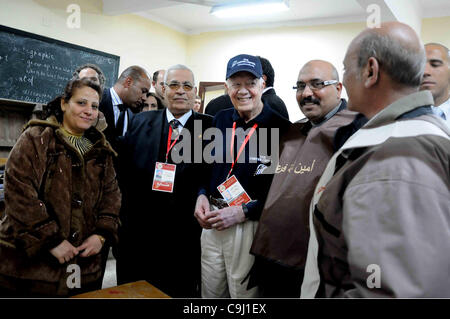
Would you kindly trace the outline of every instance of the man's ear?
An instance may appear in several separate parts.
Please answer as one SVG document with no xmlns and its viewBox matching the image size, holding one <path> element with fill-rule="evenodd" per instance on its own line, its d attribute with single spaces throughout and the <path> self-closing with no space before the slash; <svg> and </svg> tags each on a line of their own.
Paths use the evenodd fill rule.
<svg viewBox="0 0 450 319">
<path fill-rule="evenodd" d="M 131 77 L 127 77 L 124 81 L 123 85 L 125 88 L 129 88 L 131 87 L 133 83 L 133 79 Z"/>
<path fill-rule="evenodd" d="M 343 83 L 339 82 L 336 84 L 337 96 L 337 97 L 339 101 L 341 96 L 342 90 L 342 84 Z"/>
<path fill-rule="evenodd" d="M 379 63 L 376 58 L 372 57 L 370 57 L 364 69 L 363 76 L 364 85 L 366 88 L 370 88 L 378 82 L 379 78 L 380 67 Z"/>
<path fill-rule="evenodd" d="M 264 73 L 262 77 L 263 81 L 263 89 L 267 88 L 266 87 L 266 85 L 267 77 Z"/>
</svg>

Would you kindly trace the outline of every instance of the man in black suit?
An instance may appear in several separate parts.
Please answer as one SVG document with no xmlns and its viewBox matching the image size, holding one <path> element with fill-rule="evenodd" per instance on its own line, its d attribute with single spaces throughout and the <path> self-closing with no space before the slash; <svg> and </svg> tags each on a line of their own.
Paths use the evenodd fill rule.
<svg viewBox="0 0 450 319">
<path fill-rule="evenodd" d="M 232 108 L 234 107 L 229 96 L 225 92 L 225 94 L 219 96 L 209 101 L 205 109 L 205 114 L 212 115 L 210 116 L 215 116 L 218 112 L 224 109 Z"/>
<path fill-rule="evenodd" d="M 154 86 L 156 96 L 159 98 L 164 106 L 165 108 L 167 103 L 164 97 L 164 95 L 162 91 L 164 86 L 164 82 L 165 70 L 161 69 L 162 70 L 158 70 L 153 73 L 152 82 L 153 88 Z"/>
<path fill-rule="evenodd" d="M 134 117 L 122 142 L 120 163 L 121 187 L 123 194 L 121 216 L 122 226 L 120 230 L 117 260 L 117 276 L 119 284 L 145 279 L 171 297 L 200 297 L 200 241 L 201 229 L 193 215 L 197 194 L 205 174 L 206 166 L 203 162 L 203 132 L 212 125 L 212 117 L 192 111 L 197 91 L 192 71 L 183 65 L 177 65 L 167 69 L 163 91 L 167 104 L 167 109 L 139 113 Z M 174 178 L 164 179 L 173 173 Z"/>
<path fill-rule="evenodd" d="M 151 83 L 146 70 L 138 66 L 131 66 L 124 70 L 117 81 L 112 88 L 105 89 L 98 109 L 104 114 L 108 126 L 103 132 L 113 148 L 117 151 L 117 138 L 124 135 L 134 113 L 140 112 L 142 106 L 150 89 Z"/>
<path fill-rule="evenodd" d="M 275 91 L 273 87 L 274 83 L 275 73 L 270 61 L 260 56 L 257 57 L 260 59 L 263 72 L 263 78 L 265 83 L 263 93 L 261 98 L 263 102 L 268 104 L 271 108 L 280 114 L 284 118 L 289 120 L 289 115 L 285 104 L 281 98 L 277 96 Z"/>
<path fill-rule="evenodd" d="M 105 83 L 106 80 L 102 70 L 101 71 L 100 67 L 94 64 L 90 63 L 86 63 L 77 67 L 77 68 L 73 73 L 73 78 L 83 78 L 87 77 L 89 78 L 100 85 L 102 89 L 104 89 Z"/>
<path fill-rule="evenodd" d="M 258 56 L 259 60 L 260 60 L 263 72 L 264 90 L 261 98 L 263 102 L 268 104 L 269 106 L 283 117 L 289 120 L 289 115 L 285 104 L 281 98 L 277 95 L 273 87 L 274 83 L 275 73 L 273 68 L 270 62 L 266 59 L 262 57 Z M 226 93 L 210 101 L 207 105 L 205 109 L 205 113 L 213 116 L 221 110 L 230 108 L 234 107 L 229 96 Z"/>
</svg>

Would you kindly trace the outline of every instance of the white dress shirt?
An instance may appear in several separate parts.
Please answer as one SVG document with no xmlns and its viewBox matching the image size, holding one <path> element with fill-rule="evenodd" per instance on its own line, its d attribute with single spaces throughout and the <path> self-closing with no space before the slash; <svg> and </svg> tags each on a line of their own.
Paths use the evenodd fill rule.
<svg viewBox="0 0 450 319">
<path fill-rule="evenodd" d="M 118 106 L 119 104 L 123 104 L 123 102 L 121 99 L 112 87 L 111 86 L 110 90 L 113 108 L 114 116 L 114 120 L 115 126 L 117 126 L 117 122 L 120 114 L 120 110 Z M 124 117 L 124 125 L 122 135 L 126 135 L 125 134 L 127 130 L 128 122 L 128 112 L 125 112 Z"/>
</svg>

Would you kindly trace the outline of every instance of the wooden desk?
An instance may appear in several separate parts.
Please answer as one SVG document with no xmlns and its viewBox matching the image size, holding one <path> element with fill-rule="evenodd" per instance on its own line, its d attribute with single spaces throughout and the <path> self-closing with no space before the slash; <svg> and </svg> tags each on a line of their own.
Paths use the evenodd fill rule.
<svg viewBox="0 0 450 319">
<path fill-rule="evenodd" d="M 152 285 L 145 281 L 139 281 L 114 287 L 104 289 L 81 294 L 71 297 L 72 298 L 172 298 L 167 295 Z"/>
</svg>

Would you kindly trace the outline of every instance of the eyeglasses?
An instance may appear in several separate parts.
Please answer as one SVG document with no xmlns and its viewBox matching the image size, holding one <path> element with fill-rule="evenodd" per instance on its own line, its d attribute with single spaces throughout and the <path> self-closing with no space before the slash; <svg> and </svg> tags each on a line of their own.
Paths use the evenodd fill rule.
<svg viewBox="0 0 450 319">
<path fill-rule="evenodd" d="M 327 86 L 338 83 L 338 81 L 336 80 L 327 80 L 325 81 L 312 81 L 307 83 L 303 82 L 297 82 L 295 86 L 292 88 L 298 92 L 303 92 L 305 89 L 307 84 L 311 90 L 316 91 L 314 90 L 319 90 Z"/>
<path fill-rule="evenodd" d="M 187 82 L 187 83 L 172 82 L 170 83 L 164 83 L 172 90 L 179 90 L 180 87 L 182 87 L 185 92 L 188 92 L 192 90 L 194 86 Z"/>
</svg>

